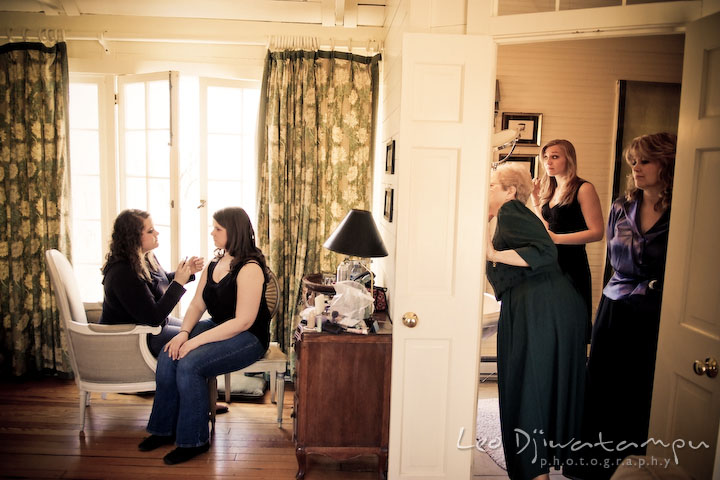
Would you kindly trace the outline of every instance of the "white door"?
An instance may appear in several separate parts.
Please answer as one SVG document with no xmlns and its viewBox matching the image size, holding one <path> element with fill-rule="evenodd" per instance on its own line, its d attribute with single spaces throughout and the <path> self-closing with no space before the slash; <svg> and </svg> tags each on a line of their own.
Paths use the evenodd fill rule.
<svg viewBox="0 0 720 480">
<path fill-rule="evenodd" d="M 697 375 L 694 370 L 695 359 L 704 363 L 706 358 L 720 359 L 720 251 L 717 246 L 720 235 L 720 217 L 717 212 L 720 200 L 720 62 L 720 13 L 687 25 L 678 139 L 669 240 L 651 418 L 650 436 L 676 448 L 648 447 L 648 454 L 674 459 L 675 452 L 680 465 L 697 479 L 720 478 L 716 455 L 720 409 L 720 377 L 712 378 L 706 374 Z"/>
<path fill-rule="evenodd" d="M 154 252 L 164 269 L 171 270 L 179 259 L 178 212 L 178 108 L 178 72 L 161 72 L 141 75 L 126 75 L 118 78 L 118 96 L 119 210 L 134 208 L 150 212 L 155 227 L 160 233 L 160 247 Z"/>
<path fill-rule="evenodd" d="M 397 143 L 398 198 L 397 209 L 396 286 L 393 305 L 393 348 L 389 472 L 390 479 L 430 478 L 455 480 L 470 477 L 472 451 L 458 447 L 459 433 L 464 429 L 463 445 L 473 445 L 478 371 L 480 318 L 484 272 L 484 241 L 487 221 L 486 190 L 488 183 L 496 54 L 495 44 L 487 37 L 421 34 L 407 34 L 403 37 L 401 123 Z M 412 328 L 403 325 L 402 316 L 410 311 L 417 315 L 417 324 Z"/>
</svg>

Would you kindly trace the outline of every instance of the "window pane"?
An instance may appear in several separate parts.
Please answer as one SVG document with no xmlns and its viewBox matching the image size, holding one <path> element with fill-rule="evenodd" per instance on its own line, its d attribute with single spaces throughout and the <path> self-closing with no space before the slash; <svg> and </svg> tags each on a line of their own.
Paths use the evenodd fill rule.
<svg viewBox="0 0 720 480">
<path fill-rule="evenodd" d="M 207 97 L 208 107 L 208 132 L 217 133 L 240 133 L 242 129 L 242 91 L 238 88 L 216 87 L 208 87 Z"/>
<path fill-rule="evenodd" d="M 210 216 L 216 211 L 223 208 L 233 206 L 238 206 L 242 207 L 242 185 L 240 182 L 226 181 L 208 181 L 208 188 L 209 195 L 208 204 Z M 210 217 L 210 224 L 212 224 L 212 220 Z"/>
<path fill-rule="evenodd" d="M 72 180 L 71 190 L 73 211 L 73 218 L 79 220 L 99 220 L 101 217 L 101 202 L 100 181 L 99 176 L 73 175 Z M 100 227 L 98 223 L 98 235 Z M 75 232 L 73 232 L 73 239 L 75 236 Z"/>
<path fill-rule="evenodd" d="M 242 175 L 242 144 L 240 135 L 222 135 L 212 134 L 208 136 L 208 177 L 212 179 L 239 179 Z"/>
<path fill-rule="evenodd" d="M 174 271 L 176 265 L 171 264 L 170 257 L 171 248 L 170 241 L 171 237 L 170 232 L 170 226 L 159 224 L 154 215 L 152 215 L 154 224 L 156 229 L 159 233 L 158 241 L 160 246 L 153 251 L 156 257 L 164 269 L 169 272 Z"/>
<path fill-rule="evenodd" d="M 170 122 L 169 93 L 169 81 L 167 80 L 148 82 L 148 92 L 149 96 L 148 107 L 148 128 L 154 128 L 169 129 Z"/>
<path fill-rule="evenodd" d="M 124 85 L 124 90 L 125 94 L 124 98 L 125 108 L 125 128 L 132 129 L 145 129 L 145 90 L 144 83 L 132 83 Z"/>
<path fill-rule="evenodd" d="M 84 83 L 71 83 L 69 91 L 69 99 L 71 107 L 69 113 L 70 129 L 98 129 L 98 87 L 96 84 Z"/>
<path fill-rule="evenodd" d="M 70 153 L 69 165 L 71 178 L 70 189 L 72 218 L 71 233 L 73 267 L 78 280 L 83 301 L 100 301 L 103 297 L 100 270 L 103 260 L 102 253 L 103 247 L 101 217 L 102 198 L 100 184 L 100 161 L 101 157 L 100 136 L 99 101 L 100 83 L 92 83 L 84 82 L 71 82 L 69 98 L 70 102 L 68 110 L 70 127 L 69 137 Z"/>
<path fill-rule="evenodd" d="M 102 276 L 100 270 L 100 265 L 90 265 L 78 264 L 74 261 L 73 270 L 78 281 L 82 299 L 85 301 L 101 301 L 104 295 L 102 281 Z"/>
<path fill-rule="evenodd" d="M 650 3 L 661 3 L 671 1 L 669 0 L 627 0 L 627 5 L 641 4 Z M 680 1 L 684 1 L 682 0 L 677 0 Z"/>
<path fill-rule="evenodd" d="M 252 171 L 253 173 L 256 169 L 255 154 L 255 136 L 245 135 L 242 138 L 242 158 L 243 164 L 247 167 L 244 172 Z"/>
<path fill-rule="evenodd" d="M 582 9 L 589 8 L 594 8 L 610 6 L 618 6 L 622 4 L 622 0 L 561 0 L 560 5 L 560 10 Z"/>
<path fill-rule="evenodd" d="M 95 265 L 99 268 L 102 262 L 102 248 L 100 234 L 101 230 L 100 220 L 76 220 L 73 224 L 73 265 L 86 264 Z"/>
<path fill-rule="evenodd" d="M 97 130 L 77 130 L 71 128 L 72 141 L 70 141 L 70 161 L 72 171 L 92 175 L 99 175 L 99 135 Z"/>
<path fill-rule="evenodd" d="M 144 176 L 146 173 L 146 156 L 145 131 L 125 131 L 125 171 L 126 175 L 137 176 Z"/>
<path fill-rule="evenodd" d="M 126 179 L 126 206 L 123 208 L 134 208 L 144 210 L 148 210 L 147 206 L 146 187 L 146 181 L 144 177 L 132 177 L 128 176 Z"/>
<path fill-rule="evenodd" d="M 555 11 L 555 0 L 498 0 L 498 16 L 506 15 Z"/>
<path fill-rule="evenodd" d="M 148 171 L 148 175 L 156 177 L 164 177 L 168 178 L 170 174 L 169 160 L 170 148 L 168 144 L 169 134 L 169 130 L 157 130 L 148 132 L 148 139 L 149 143 L 148 150 L 149 167 Z"/>
<path fill-rule="evenodd" d="M 159 225 L 170 225 L 170 186 L 169 179 L 148 179 L 148 194 L 149 198 L 148 205 L 148 210 L 151 214 L 156 227 Z M 166 241 L 170 241 L 169 234 Z"/>
<path fill-rule="evenodd" d="M 254 137 L 257 121 L 258 111 L 260 96 L 260 89 L 255 89 L 245 88 L 243 92 L 244 105 L 242 110 L 243 114 L 243 133 L 248 135 L 249 131 L 253 136 L 253 144 L 254 142 Z"/>
</svg>

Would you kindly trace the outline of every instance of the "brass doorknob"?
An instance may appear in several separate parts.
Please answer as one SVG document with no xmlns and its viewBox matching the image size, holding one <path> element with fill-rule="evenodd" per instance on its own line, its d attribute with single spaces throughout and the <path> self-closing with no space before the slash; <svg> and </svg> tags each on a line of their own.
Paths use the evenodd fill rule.
<svg viewBox="0 0 720 480">
<path fill-rule="evenodd" d="M 414 328 L 417 324 L 418 320 L 418 316 L 415 313 L 411 312 L 407 312 L 402 316 L 402 321 L 404 325 L 410 328 Z"/>
<path fill-rule="evenodd" d="M 695 373 L 700 376 L 704 374 L 711 378 L 717 377 L 718 373 L 718 364 L 717 360 L 711 357 L 705 358 L 705 362 L 698 360 L 695 361 L 693 367 Z"/>
</svg>

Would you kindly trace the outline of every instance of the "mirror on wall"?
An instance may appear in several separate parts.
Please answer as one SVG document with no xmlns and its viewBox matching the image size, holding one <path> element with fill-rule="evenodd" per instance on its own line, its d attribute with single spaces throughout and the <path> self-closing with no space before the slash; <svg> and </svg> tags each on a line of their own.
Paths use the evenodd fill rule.
<svg viewBox="0 0 720 480">
<path fill-rule="evenodd" d="M 635 137 L 658 132 L 669 132 L 677 134 L 679 115 L 681 83 L 669 83 L 619 80 L 617 84 L 618 113 L 616 139 L 612 202 L 625 192 L 628 177 L 632 172 L 624 158 L 625 149 Z M 603 285 L 607 282 L 612 273 L 610 266 L 606 265 Z"/>
</svg>

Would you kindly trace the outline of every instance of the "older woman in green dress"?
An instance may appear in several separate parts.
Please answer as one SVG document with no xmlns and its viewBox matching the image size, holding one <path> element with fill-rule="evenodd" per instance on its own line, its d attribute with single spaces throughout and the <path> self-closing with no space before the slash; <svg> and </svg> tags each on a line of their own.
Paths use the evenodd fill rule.
<svg viewBox="0 0 720 480">
<path fill-rule="evenodd" d="M 493 236 L 487 247 L 487 276 L 501 305 L 498 333 L 498 381 L 502 437 L 508 472 L 511 479 L 547 478 L 551 467 L 560 468 L 568 461 L 573 443 L 579 439 L 584 389 L 586 310 L 583 300 L 559 268 L 556 248 L 539 218 L 525 206 L 533 187 L 527 169 L 503 164 L 492 173 L 489 194 L 489 218 L 497 217 L 497 225 Z"/>
</svg>

